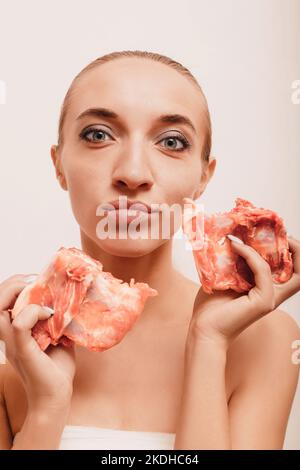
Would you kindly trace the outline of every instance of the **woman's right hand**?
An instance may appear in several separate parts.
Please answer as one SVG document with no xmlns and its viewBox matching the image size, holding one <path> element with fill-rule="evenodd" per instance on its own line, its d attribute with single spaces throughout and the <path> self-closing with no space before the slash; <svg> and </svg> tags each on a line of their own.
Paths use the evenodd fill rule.
<svg viewBox="0 0 300 470">
<path fill-rule="evenodd" d="M 74 347 L 65 347 L 61 345 L 48 347 L 47 353 L 42 351 L 31 334 L 31 330 L 38 320 L 48 319 L 52 314 L 45 308 L 35 304 L 27 305 L 12 322 L 9 311 L 13 306 L 20 292 L 29 284 L 25 280 L 30 276 L 18 274 L 10 277 L 0 284 L 0 338 L 5 344 L 6 357 L 19 375 L 24 386 L 27 397 L 29 411 L 37 411 L 41 409 L 64 409 L 69 407 L 73 390 L 73 382 L 75 371 L 75 356 Z"/>
</svg>

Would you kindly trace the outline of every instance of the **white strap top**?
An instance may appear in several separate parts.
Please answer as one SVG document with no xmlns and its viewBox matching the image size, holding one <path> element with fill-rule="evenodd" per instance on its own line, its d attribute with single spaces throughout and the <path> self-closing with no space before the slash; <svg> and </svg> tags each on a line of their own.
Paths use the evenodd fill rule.
<svg viewBox="0 0 300 470">
<path fill-rule="evenodd" d="M 172 450 L 174 445 L 175 437 L 175 433 L 151 432 L 124 430 L 105 428 L 84 426 L 66 425 L 62 434 L 59 450 L 119 450 L 140 450 Z"/>
</svg>

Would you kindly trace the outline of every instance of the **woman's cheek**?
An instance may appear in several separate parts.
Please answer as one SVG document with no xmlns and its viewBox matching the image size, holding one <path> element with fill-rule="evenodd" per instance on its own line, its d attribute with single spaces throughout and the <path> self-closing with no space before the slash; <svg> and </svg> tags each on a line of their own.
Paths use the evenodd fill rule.
<svg viewBox="0 0 300 470">
<path fill-rule="evenodd" d="M 73 214 L 81 228 L 87 232 L 95 234 L 98 218 L 96 214 L 97 208 L 104 200 L 106 191 L 103 185 L 103 179 L 101 183 L 101 178 L 97 178 L 95 174 L 92 173 L 76 172 L 77 173 L 69 177 L 68 182 L 69 195 Z"/>
<path fill-rule="evenodd" d="M 185 164 L 181 165 L 172 166 L 168 171 L 164 173 L 164 177 L 161 181 L 162 187 L 166 188 L 165 194 L 169 203 L 175 203 L 182 204 L 182 199 L 187 196 L 189 197 L 193 196 L 193 195 L 198 188 L 201 180 L 201 175 L 202 169 L 200 161 L 195 163 L 186 162 Z"/>
</svg>

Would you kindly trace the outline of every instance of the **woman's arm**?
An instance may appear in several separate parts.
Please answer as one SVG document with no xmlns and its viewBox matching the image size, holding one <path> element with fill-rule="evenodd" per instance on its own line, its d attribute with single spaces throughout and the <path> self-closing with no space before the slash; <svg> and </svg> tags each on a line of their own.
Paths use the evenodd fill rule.
<svg viewBox="0 0 300 470">
<path fill-rule="evenodd" d="M 272 357 L 277 349 L 268 344 L 274 339 L 267 334 L 263 335 L 266 351 L 260 354 L 253 348 L 255 360 L 252 374 L 248 374 L 251 378 L 240 383 L 233 396 L 228 408 L 226 394 L 226 368 L 230 347 L 244 335 L 257 329 L 257 325 L 265 324 L 268 315 L 281 303 L 300 289 L 300 241 L 289 239 L 293 255 L 294 273 L 289 281 L 280 285 L 274 285 L 269 266 L 254 249 L 246 245 L 232 244 L 237 253 L 245 258 L 255 277 L 255 287 L 246 294 L 241 296 L 231 291 L 217 292 L 212 295 L 207 295 L 200 289 L 194 303 L 194 308 L 186 343 L 185 373 L 181 405 L 174 449 L 230 449 L 242 447 L 264 445 L 253 438 L 255 426 L 259 426 L 259 422 L 253 423 L 252 416 L 262 414 L 261 419 L 270 423 L 269 434 L 272 434 L 272 423 L 276 423 L 276 412 L 280 415 L 279 424 L 275 429 L 284 430 L 297 383 L 298 370 L 290 366 L 292 349 L 287 349 L 286 341 L 277 334 L 276 338 L 278 354 Z M 266 401 L 266 394 L 277 396 L 276 405 L 270 407 L 264 416 L 261 401 Z M 258 368 L 261 355 L 269 354 L 268 368 L 264 365 L 265 370 Z M 278 374 L 286 370 L 287 387 L 282 387 L 282 382 L 278 380 Z M 288 348 L 292 346 L 292 338 L 297 340 L 298 329 L 293 329 Z M 244 360 L 243 376 L 247 378 L 247 366 Z M 266 442 L 272 442 L 271 447 L 281 439 L 276 438 Z M 283 344 L 289 354 L 283 354 Z M 249 411 L 247 404 L 254 409 Z M 252 421 L 252 426 L 247 425 Z"/>
<path fill-rule="evenodd" d="M 21 430 L 15 435 L 11 449 L 12 450 L 40 450 L 49 450 L 58 449 L 61 437 L 68 415 L 68 405 L 60 407 L 51 407 L 48 402 L 43 410 L 31 410 L 27 415 Z"/>
<path fill-rule="evenodd" d="M 223 348 L 216 347 L 209 342 L 197 341 L 196 337 L 187 344 L 184 386 L 174 449 L 282 449 L 289 415 L 297 385 L 299 373 L 299 365 L 292 362 L 292 343 L 300 337 L 300 329 L 294 320 L 284 312 L 277 310 L 250 327 L 240 335 L 227 353 Z M 235 384 L 228 405 L 225 385 L 226 378 Z"/>
<path fill-rule="evenodd" d="M 1 385 L 1 408 L 0 419 L 4 429 L 0 431 L 0 441 L 3 448 L 20 449 L 56 449 L 59 445 L 60 438 L 68 416 L 73 389 L 73 380 L 75 372 L 75 353 L 72 347 L 66 348 L 60 345 L 55 347 L 49 346 L 46 353 L 41 350 L 31 334 L 31 330 L 37 321 L 47 319 L 51 313 L 44 308 L 34 304 L 26 306 L 12 322 L 9 311 L 12 307 L 18 295 L 26 285 L 25 276 L 16 275 L 4 281 L 0 286 L 0 339 L 5 343 L 6 357 L 9 362 L 21 379 L 27 397 L 27 414 L 21 430 L 13 438 L 6 413 L 3 389 Z M 0 385 L 3 384 L 3 376 Z"/>
<path fill-rule="evenodd" d="M 231 446 L 228 409 L 227 404 L 225 382 L 226 350 L 210 341 L 205 342 L 193 336 L 187 343 L 185 359 L 185 366 L 184 381 L 179 419 L 177 425 L 174 449 L 230 449 Z"/>
<path fill-rule="evenodd" d="M 3 388 L 6 365 L 0 365 L 0 450 L 35 449 L 57 449 L 59 446 L 60 438 L 67 419 L 69 407 L 69 402 L 52 405 L 48 400 L 43 409 L 33 409 L 28 412 L 26 418 L 20 431 L 13 437 L 5 404 L 4 387 Z"/>
<path fill-rule="evenodd" d="M 1 364 L 0 367 L 0 450 L 8 450 L 11 448 L 13 439 L 10 426 L 9 421 L 6 410 L 5 402 L 4 397 L 4 379 L 5 371 L 7 366 L 5 364 Z"/>
<path fill-rule="evenodd" d="M 234 363 L 236 384 L 229 402 L 229 414 L 233 449 L 282 449 L 291 408 L 297 387 L 299 375 L 299 363 L 292 360 L 294 351 L 292 346 L 295 341 L 300 339 L 300 330 L 298 325 L 288 313 L 277 309 L 246 330 L 236 341 L 229 356 L 229 362 Z M 230 363 L 226 375 L 230 374 Z"/>
</svg>

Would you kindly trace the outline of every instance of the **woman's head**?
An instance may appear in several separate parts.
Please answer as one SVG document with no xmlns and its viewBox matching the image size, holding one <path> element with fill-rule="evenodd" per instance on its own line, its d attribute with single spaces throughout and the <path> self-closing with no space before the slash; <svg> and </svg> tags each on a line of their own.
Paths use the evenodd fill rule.
<svg viewBox="0 0 300 470">
<path fill-rule="evenodd" d="M 183 197 L 199 198 L 214 171 L 215 161 L 210 155 L 211 147 L 211 122 L 205 96 L 196 80 L 186 68 L 165 56 L 149 52 L 126 51 L 112 53 L 95 60 L 81 71 L 72 82 L 62 105 L 59 126 L 58 145 L 51 146 L 51 154 L 62 189 L 68 190 L 74 215 L 84 233 L 106 251 L 116 255 L 137 256 L 148 253 L 166 241 L 161 239 L 133 240 L 101 240 L 97 237 L 96 228 L 99 218 L 96 214 L 97 206 L 125 195 L 131 200 L 140 200 L 146 203 L 182 204 Z"/>
</svg>

